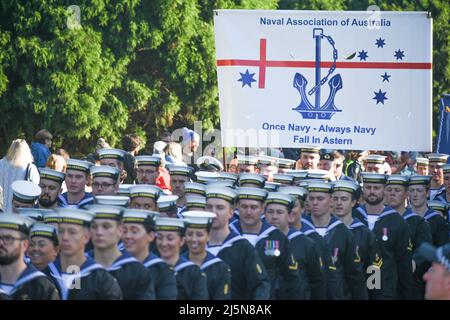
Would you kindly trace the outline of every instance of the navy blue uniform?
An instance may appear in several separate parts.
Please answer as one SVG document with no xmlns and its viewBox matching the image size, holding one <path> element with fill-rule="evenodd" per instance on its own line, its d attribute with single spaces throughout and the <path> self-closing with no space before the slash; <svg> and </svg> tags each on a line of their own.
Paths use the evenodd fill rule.
<svg viewBox="0 0 450 320">
<path fill-rule="evenodd" d="M 153 280 L 155 289 L 155 295 L 157 300 L 175 300 L 177 297 L 177 284 L 173 268 L 168 265 L 160 258 L 154 254 L 150 252 L 147 258 L 143 261 L 143 265 L 150 270 L 151 276 Z"/>
</svg>

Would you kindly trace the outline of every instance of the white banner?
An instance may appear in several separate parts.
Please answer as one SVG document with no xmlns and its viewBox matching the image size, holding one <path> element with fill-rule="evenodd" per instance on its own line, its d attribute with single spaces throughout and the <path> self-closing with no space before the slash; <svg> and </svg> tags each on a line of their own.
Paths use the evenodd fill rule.
<svg viewBox="0 0 450 320">
<path fill-rule="evenodd" d="M 222 137 L 224 147 L 297 147 L 314 144 L 329 149 L 354 149 L 432 151 L 432 19 L 424 12 L 371 12 L 216 10 L 214 18 L 217 66 Z"/>
</svg>

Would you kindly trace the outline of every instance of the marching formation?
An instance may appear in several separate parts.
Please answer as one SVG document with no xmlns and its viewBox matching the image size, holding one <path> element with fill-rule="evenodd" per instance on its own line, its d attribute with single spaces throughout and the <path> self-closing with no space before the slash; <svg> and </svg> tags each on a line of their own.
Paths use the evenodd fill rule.
<svg viewBox="0 0 450 320">
<path fill-rule="evenodd" d="M 135 300 L 174 299 L 190 300 L 307 299 L 450 299 L 450 257 L 449 232 L 450 170 L 446 155 L 430 154 L 423 158 L 417 157 L 414 165 L 388 166 L 385 155 L 355 151 L 345 154 L 312 146 L 304 146 L 294 160 L 263 155 L 238 155 L 227 165 L 211 156 L 200 157 L 193 165 L 191 159 L 198 145 L 198 135 L 186 128 L 182 145 L 168 141 L 155 143 L 153 154 L 138 154 L 139 146 L 132 143 L 137 137 L 128 140 L 127 151 L 105 147 L 80 160 L 49 154 L 52 136 L 40 130 L 40 146 L 33 148 L 34 160 L 25 140 L 14 140 L 6 157 L 0 161 L 0 179 L 3 195 L 3 211 L 0 215 L 0 299 L 131 299 Z M 64 164 L 60 166 L 48 160 L 62 159 Z"/>
</svg>

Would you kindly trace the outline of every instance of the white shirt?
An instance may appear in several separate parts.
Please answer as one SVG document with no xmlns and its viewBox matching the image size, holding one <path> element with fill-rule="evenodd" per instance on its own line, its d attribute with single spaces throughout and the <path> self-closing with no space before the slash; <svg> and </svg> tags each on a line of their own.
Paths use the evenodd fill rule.
<svg viewBox="0 0 450 320">
<path fill-rule="evenodd" d="M 378 215 L 374 214 L 368 214 L 368 225 L 370 230 L 374 230 L 373 229 L 378 218 Z"/>
</svg>

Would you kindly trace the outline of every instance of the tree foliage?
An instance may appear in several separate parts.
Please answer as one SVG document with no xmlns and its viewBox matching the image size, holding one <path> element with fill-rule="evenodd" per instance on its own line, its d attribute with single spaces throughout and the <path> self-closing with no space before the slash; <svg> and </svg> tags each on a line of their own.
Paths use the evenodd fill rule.
<svg viewBox="0 0 450 320">
<path fill-rule="evenodd" d="M 30 141 L 34 133 L 45 127 L 56 135 L 56 146 L 83 153 L 90 152 L 98 137 L 104 137 L 110 144 L 118 146 L 123 133 L 137 132 L 145 139 L 152 141 L 164 131 L 192 124 L 196 120 L 202 121 L 204 128 L 219 127 L 219 119 L 214 44 L 213 9 L 289 9 L 328 10 L 366 10 L 368 1 L 344 0 L 311 0 L 305 1 L 279 0 L 84 0 L 72 1 L 40 0 L 34 1 L 17 0 L 0 2 L 0 106 L 2 113 L 0 120 L 0 149 L 4 152 L 12 139 L 22 135 Z M 403 0 L 377 3 L 384 10 L 405 10 L 430 11 L 434 19 L 434 104 L 437 108 L 439 97 L 450 87 L 449 34 L 450 8 L 446 0 Z M 71 15 L 66 8 L 74 4 L 80 7 L 82 28 L 68 28 L 67 22 Z"/>
</svg>

